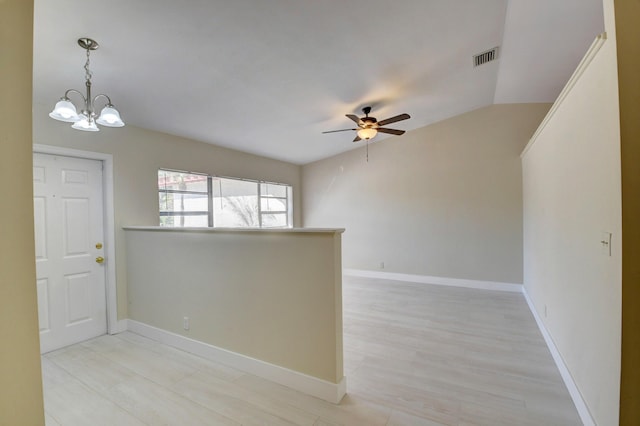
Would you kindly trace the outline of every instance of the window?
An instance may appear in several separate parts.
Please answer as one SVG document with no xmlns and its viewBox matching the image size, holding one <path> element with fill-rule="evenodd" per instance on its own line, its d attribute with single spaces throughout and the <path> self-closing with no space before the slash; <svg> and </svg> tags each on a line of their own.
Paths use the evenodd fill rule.
<svg viewBox="0 0 640 426">
<path fill-rule="evenodd" d="M 178 172 L 163 170 L 159 170 L 158 175 L 160 226 L 197 227 L 212 226 L 209 221 L 209 208 L 208 176 L 200 174 Z"/>
<path fill-rule="evenodd" d="M 221 177 L 202 174 L 167 170 L 160 169 L 158 175 L 160 226 L 178 227 L 283 228 L 292 226 L 292 189 L 290 185 L 260 181 Z"/>
</svg>

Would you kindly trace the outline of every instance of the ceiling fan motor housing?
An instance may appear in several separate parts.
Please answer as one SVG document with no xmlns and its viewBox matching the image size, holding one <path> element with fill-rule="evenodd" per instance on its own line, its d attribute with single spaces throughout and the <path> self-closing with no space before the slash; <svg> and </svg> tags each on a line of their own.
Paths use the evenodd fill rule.
<svg viewBox="0 0 640 426">
<path fill-rule="evenodd" d="M 376 126 L 377 122 L 376 118 L 372 117 L 364 117 L 361 119 L 362 123 L 362 127 L 372 127 Z"/>
</svg>

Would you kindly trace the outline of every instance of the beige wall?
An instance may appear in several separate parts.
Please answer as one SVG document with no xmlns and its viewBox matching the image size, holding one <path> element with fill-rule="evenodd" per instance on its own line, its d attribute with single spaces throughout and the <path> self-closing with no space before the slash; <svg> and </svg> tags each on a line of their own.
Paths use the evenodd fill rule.
<svg viewBox="0 0 640 426">
<path fill-rule="evenodd" d="M 621 210 L 620 149 L 615 36 L 611 23 L 607 26 L 608 38 L 571 89 L 532 142 L 523 157 L 524 209 L 524 285 L 569 370 L 596 423 L 600 425 L 618 425 L 620 371 L 621 271 Z M 612 257 L 608 256 L 601 243 L 603 230 L 612 233 Z M 611 11 L 605 8 L 605 15 L 611 17 Z"/>
<path fill-rule="evenodd" d="M 492 105 L 369 146 L 369 163 L 366 162 L 364 143 L 359 149 L 303 166 L 303 226 L 342 227 L 347 228 L 343 238 L 343 263 L 346 268 L 380 270 L 380 263 L 385 262 L 384 271 L 443 277 L 516 283 L 522 283 L 522 198 L 520 153 L 549 108 L 548 104 Z"/>
<path fill-rule="evenodd" d="M 294 215 L 294 225 L 300 225 L 300 166 L 239 152 L 195 141 L 131 126 L 120 128 L 102 128 L 99 133 L 83 132 L 71 129 L 69 124 L 50 119 L 47 114 L 55 101 L 53 98 L 51 106 L 37 106 L 34 111 L 34 143 L 112 154 L 114 166 L 114 192 L 116 239 L 118 319 L 127 318 L 126 279 L 126 256 L 122 226 L 131 225 L 156 226 L 158 222 L 157 168 L 168 168 L 228 176 L 279 182 L 293 185 Z M 121 105 L 122 116 L 126 121 L 126 109 Z"/>
<path fill-rule="evenodd" d="M 2 0 L 0 6 L 0 110 L 0 183 L 0 261 L 0 425 L 43 425 L 44 421 L 37 313 L 33 220 L 31 130 L 33 1 L 19 0 Z"/>
<path fill-rule="evenodd" d="M 640 2 L 615 0 L 616 34 L 620 106 L 622 170 L 622 214 L 623 244 L 622 335 L 622 371 L 620 421 L 621 425 L 640 425 L 640 250 L 640 78 Z"/>
<path fill-rule="evenodd" d="M 129 294 L 129 313 L 131 319 L 244 355 L 337 384 L 343 378 L 340 233 L 329 232 L 223 231 L 187 231 L 162 229 L 153 231 L 127 230 Z M 183 316 L 190 317 L 190 331 L 183 330 Z"/>
</svg>

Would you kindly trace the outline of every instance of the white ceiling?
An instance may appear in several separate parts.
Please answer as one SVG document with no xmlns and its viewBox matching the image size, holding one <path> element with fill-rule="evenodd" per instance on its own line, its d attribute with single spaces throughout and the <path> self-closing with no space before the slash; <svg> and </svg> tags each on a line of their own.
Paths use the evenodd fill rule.
<svg viewBox="0 0 640 426">
<path fill-rule="evenodd" d="M 109 94 L 126 123 L 299 164 L 307 163 L 355 148 L 352 132 L 323 135 L 322 131 L 352 127 L 345 113 L 361 114 L 362 106 L 373 105 L 373 116 L 381 119 L 407 112 L 412 118 L 388 127 L 410 130 L 493 103 L 520 102 L 552 102 L 597 34 L 603 31 L 601 0 L 393 0 L 237 0 L 233 1 L 211 0 L 109 0 L 35 0 L 34 81 L 34 103 L 52 106 L 67 88 L 84 89 L 84 54 L 75 41 L 87 35 L 100 43 L 100 49 L 92 54 L 93 92 Z M 473 69 L 471 55 L 501 45 L 499 60 Z"/>
</svg>

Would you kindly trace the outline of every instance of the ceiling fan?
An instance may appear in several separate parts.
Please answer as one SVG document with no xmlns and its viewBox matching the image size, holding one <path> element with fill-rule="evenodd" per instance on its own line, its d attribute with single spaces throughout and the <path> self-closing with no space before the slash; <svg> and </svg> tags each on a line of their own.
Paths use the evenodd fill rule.
<svg viewBox="0 0 640 426">
<path fill-rule="evenodd" d="M 396 135 L 401 135 L 405 133 L 405 131 L 401 130 L 385 128 L 382 126 L 411 118 L 409 114 L 402 114 L 383 120 L 379 121 L 374 117 L 370 117 L 371 107 L 369 106 L 362 109 L 365 116 L 361 118 L 352 114 L 346 114 L 346 116 L 357 124 L 357 128 L 328 131 L 322 133 L 330 133 L 348 131 L 356 131 L 357 134 L 353 142 L 357 142 L 361 140 L 369 140 L 376 136 L 378 132 Z"/>
</svg>

